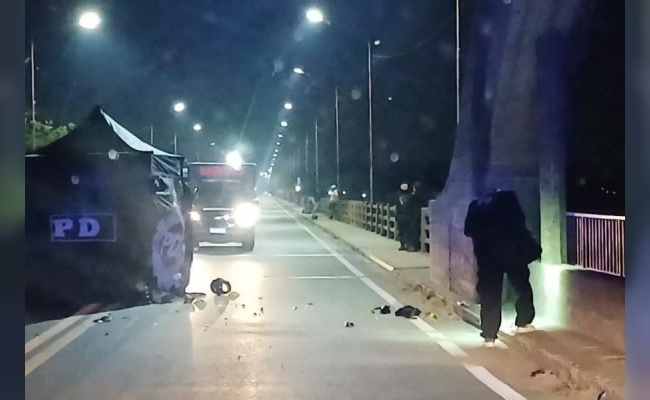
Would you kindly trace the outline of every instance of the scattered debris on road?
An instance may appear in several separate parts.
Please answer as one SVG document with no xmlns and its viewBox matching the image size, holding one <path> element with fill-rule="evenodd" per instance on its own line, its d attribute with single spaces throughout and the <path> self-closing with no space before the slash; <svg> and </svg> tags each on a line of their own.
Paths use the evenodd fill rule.
<svg viewBox="0 0 650 400">
<path fill-rule="evenodd" d="M 257 317 L 258 315 L 255 311 L 253 314 L 254 317 Z"/>
<path fill-rule="evenodd" d="M 598 395 L 597 400 L 603 400 L 607 398 L 607 392 L 604 390 Z"/>
<path fill-rule="evenodd" d="M 94 320 L 93 322 L 98 324 L 107 323 L 112 321 L 112 316 L 111 318 L 110 314 Z"/>
<path fill-rule="evenodd" d="M 219 296 L 230 293 L 232 288 L 231 283 L 221 278 L 216 278 L 218 279 L 213 280 L 210 286 L 211 291 L 218 296 Z"/>
<path fill-rule="evenodd" d="M 312 306 L 315 305 L 311 302 L 307 303 L 308 306 Z"/>
<path fill-rule="evenodd" d="M 228 296 L 230 300 L 234 301 L 240 297 L 240 294 L 238 292 L 234 291 L 233 291 L 229 293 Z"/>
<path fill-rule="evenodd" d="M 207 307 L 207 303 L 205 300 L 201 299 L 198 299 L 194 301 L 193 304 L 196 308 L 202 311 L 203 310 Z"/>
<path fill-rule="evenodd" d="M 291 309 L 295 311 L 296 309 L 297 311 L 297 308 L 299 307 L 295 306 Z"/>
<path fill-rule="evenodd" d="M 431 312 L 428 312 L 425 316 L 425 318 L 430 319 L 437 320 L 438 318 L 438 317 L 435 313 Z"/>
<path fill-rule="evenodd" d="M 380 306 L 376 307 L 370 311 L 374 314 L 377 310 L 378 311 L 382 314 L 390 314 L 391 312 L 390 306 L 388 305 L 383 305 L 385 306 Z"/>
<path fill-rule="evenodd" d="M 530 373 L 530 377 L 536 377 L 537 375 L 544 374 L 546 371 L 543 369 L 536 369 Z"/>
<path fill-rule="evenodd" d="M 260 309 L 260 314 L 263 315 L 264 313 L 264 309 L 262 306 Z"/>
<path fill-rule="evenodd" d="M 107 331 L 104 336 L 109 336 L 109 334 Z"/>
<path fill-rule="evenodd" d="M 240 354 L 238 357 L 238 361 L 241 361 L 242 356 Z"/>
<path fill-rule="evenodd" d="M 263 300 L 263 297 L 261 296 L 257 298 L 259 299 L 257 300 Z"/>
<path fill-rule="evenodd" d="M 355 326 L 353 322 L 346 321 L 345 323 L 345 327 L 348 328 L 353 328 Z"/>
<path fill-rule="evenodd" d="M 396 311 L 395 314 L 397 316 L 412 319 L 420 315 L 421 314 L 421 310 L 415 307 L 408 305 L 406 305 Z"/>
</svg>

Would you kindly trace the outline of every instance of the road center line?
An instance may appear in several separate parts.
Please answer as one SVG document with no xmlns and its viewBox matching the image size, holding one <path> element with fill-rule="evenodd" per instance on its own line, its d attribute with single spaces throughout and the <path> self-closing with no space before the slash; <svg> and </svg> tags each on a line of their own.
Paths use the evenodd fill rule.
<svg viewBox="0 0 650 400">
<path fill-rule="evenodd" d="M 52 342 L 50 346 L 46 347 L 25 362 L 25 377 L 26 377 L 73 341 L 80 336 L 94 325 L 93 317 L 87 317 L 81 324 L 78 325 L 61 337 Z"/>
<path fill-rule="evenodd" d="M 336 251 L 322 239 L 314 233 L 285 207 L 276 200 L 288 215 L 304 230 L 317 241 L 339 261 L 371 289 L 378 295 L 391 305 L 395 307 L 402 307 L 402 304 L 394 297 L 388 293 L 367 277 Z M 525 400 L 527 399 L 493 375 L 484 367 L 463 363 L 463 367 L 469 372 L 478 380 L 499 396 L 506 400 Z M 431 337 L 436 333 L 436 337 L 442 338 L 435 341 L 449 354 L 456 358 L 464 358 L 468 355 L 456 344 L 434 328 L 418 317 L 418 318 L 410 320 L 414 326 Z"/>
<path fill-rule="evenodd" d="M 66 318 L 62 320 L 37 336 L 25 343 L 25 355 L 32 351 L 58 334 L 79 321 L 84 318 L 85 314 L 90 313 L 98 308 L 99 304 L 90 304 L 85 306 L 74 315 Z"/>
<path fill-rule="evenodd" d="M 280 279 L 301 280 L 331 280 L 354 279 L 359 279 L 355 276 L 345 275 L 339 276 L 265 276 L 261 279 Z"/>
</svg>

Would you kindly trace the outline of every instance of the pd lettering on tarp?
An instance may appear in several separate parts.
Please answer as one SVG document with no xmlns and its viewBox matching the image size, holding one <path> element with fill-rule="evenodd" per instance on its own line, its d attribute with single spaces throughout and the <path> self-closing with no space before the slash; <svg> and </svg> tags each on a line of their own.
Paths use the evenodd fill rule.
<svg viewBox="0 0 650 400">
<path fill-rule="evenodd" d="M 68 215 L 54 215 L 50 216 L 51 236 L 51 241 L 70 242 L 97 241 L 116 241 L 116 233 L 115 216 L 112 214 L 98 214 Z"/>
</svg>

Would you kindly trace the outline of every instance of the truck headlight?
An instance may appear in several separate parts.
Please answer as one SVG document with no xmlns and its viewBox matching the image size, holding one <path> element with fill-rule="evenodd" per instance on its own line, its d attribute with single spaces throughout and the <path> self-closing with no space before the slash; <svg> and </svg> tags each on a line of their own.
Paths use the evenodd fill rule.
<svg viewBox="0 0 650 400">
<path fill-rule="evenodd" d="M 245 228 L 249 228 L 255 225 L 259 219 L 260 213 L 259 206 L 251 203 L 242 203 L 235 207 L 233 214 L 234 219 L 237 226 Z"/>
<path fill-rule="evenodd" d="M 193 221 L 197 222 L 201 220 L 201 215 L 199 212 L 195 211 L 191 211 L 190 214 L 190 219 Z"/>
</svg>

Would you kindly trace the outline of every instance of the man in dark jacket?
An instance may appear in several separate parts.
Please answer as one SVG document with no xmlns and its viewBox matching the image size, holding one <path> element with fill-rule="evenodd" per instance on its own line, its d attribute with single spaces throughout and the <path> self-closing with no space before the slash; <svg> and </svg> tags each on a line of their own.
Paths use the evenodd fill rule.
<svg viewBox="0 0 650 400">
<path fill-rule="evenodd" d="M 408 183 L 401 183 L 399 191 L 397 195 L 396 208 L 396 219 L 398 235 L 398 239 L 400 243 L 399 251 L 406 251 L 409 247 L 409 235 L 412 231 L 411 222 L 412 218 L 410 217 L 412 201 L 412 193 L 409 192 L 409 187 Z"/>
<path fill-rule="evenodd" d="M 413 186 L 410 204 L 409 207 L 409 219 L 410 217 L 409 228 L 408 251 L 421 251 L 422 218 L 422 208 L 427 206 L 427 201 L 422 192 L 421 191 L 421 186 L 419 182 L 415 182 L 412 186 Z"/>
<path fill-rule="evenodd" d="M 515 306 L 517 315 L 515 321 L 516 333 L 532 332 L 535 328 L 531 324 L 535 316 L 532 288 L 529 281 L 530 275 L 528 264 L 532 262 L 530 252 L 526 253 L 522 246 L 529 237 L 525 222 L 525 216 L 516 195 L 513 191 L 495 190 L 482 197 L 471 202 L 466 216 L 464 234 L 472 239 L 478 266 L 477 292 L 480 298 L 481 310 L 481 327 L 486 347 L 493 347 L 501 324 L 501 305 L 504 273 L 508 278 L 518 295 Z"/>
</svg>

